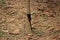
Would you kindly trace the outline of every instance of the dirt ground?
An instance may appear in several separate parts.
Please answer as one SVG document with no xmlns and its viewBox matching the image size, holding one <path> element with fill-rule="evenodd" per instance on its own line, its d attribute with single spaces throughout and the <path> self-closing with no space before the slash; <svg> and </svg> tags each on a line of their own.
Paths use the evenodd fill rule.
<svg viewBox="0 0 60 40">
<path fill-rule="evenodd" d="M 0 40 L 60 40 L 60 0 L 0 0 Z"/>
</svg>

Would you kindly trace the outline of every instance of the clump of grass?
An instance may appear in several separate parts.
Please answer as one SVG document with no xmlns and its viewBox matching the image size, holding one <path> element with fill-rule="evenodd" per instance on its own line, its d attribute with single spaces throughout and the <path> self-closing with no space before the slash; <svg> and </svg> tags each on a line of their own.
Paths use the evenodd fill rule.
<svg viewBox="0 0 60 40">
<path fill-rule="evenodd" d="M 5 18 L 1 18 L 0 21 L 0 27 L 4 26 L 5 25 L 1 25 L 4 24 L 6 23 L 6 19 Z"/>
<path fill-rule="evenodd" d="M 6 34 L 7 33 L 3 32 L 0 28 L 0 37 L 4 37 Z"/>
<path fill-rule="evenodd" d="M 50 35 L 51 34 L 58 35 L 60 32 L 60 30 L 55 30 L 57 29 L 53 28 L 49 30 Z"/>
<path fill-rule="evenodd" d="M 41 17 L 45 19 L 48 17 L 46 14 L 41 14 Z"/>
<path fill-rule="evenodd" d="M 47 21 L 48 17 L 46 14 L 41 14 L 40 17 L 41 17 L 40 20 L 42 22 Z"/>
<path fill-rule="evenodd" d="M 17 11 L 12 11 L 14 10 L 11 11 L 7 13 L 6 14 L 6 15 L 13 16 L 14 16 L 18 14 Z"/>
<path fill-rule="evenodd" d="M 32 31 L 38 36 L 43 36 L 44 34 L 45 33 L 41 30 L 36 30 L 36 29 Z"/>
<path fill-rule="evenodd" d="M 0 4 L 6 4 L 6 0 L 0 0 Z"/>
<path fill-rule="evenodd" d="M 24 32 L 23 31 L 20 27 L 20 32 Z"/>
<path fill-rule="evenodd" d="M 42 36 L 44 32 L 42 31 L 36 31 L 36 33 L 38 36 Z"/>
<path fill-rule="evenodd" d="M 6 0 L 0 0 L 1 8 L 2 9 L 6 8 Z"/>
<path fill-rule="evenodd" d="M 6 0 L 2 0 L 2 3 L 5 4 L 6 4 Z"/>
</svg>

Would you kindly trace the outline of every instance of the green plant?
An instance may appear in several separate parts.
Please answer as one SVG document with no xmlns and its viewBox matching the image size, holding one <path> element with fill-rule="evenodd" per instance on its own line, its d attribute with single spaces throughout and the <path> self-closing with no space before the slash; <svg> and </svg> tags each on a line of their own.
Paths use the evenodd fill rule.
<svg viewBox="0 0 60 40">
<path fill-rule="evenodd" d="M 53 28 L 49 30 L 50 35 L 51 34 L 58 35 L 60 32 L 60 30 L 55 30 L 57 29 Z"/>
<path fill-rule="evenodd" d="M 17 11 L 10 10 L 12 11 L 9 12 L 5 14 L 7 15 L 14 16 L 18 14 Z"/>
<path fill-rule="evenodd" d="M 4 32 L 0 29 L 0 37 L 4 37 L 6 33 Z"/>
<path fill-rule="evenodd" d="M 35 30 L 37 29 L 33 30 L 34 34 L 36 34 L 38 36 L 42 36 L 44 33 L 41 29 L 37 30 Z"/>
<path fill-rule="evenodd" d="M 0 4 L 6 4 L 6 0 L 0 0 Z"/>
<path fill-rule="evenodd" d="M 23 31 L 20 27 L 20 32 L 24 32 Z"/>
<path fill-rule="evenodd" d="M 6 0 L 0 0 L 1 8 L 1 9 L 5 9 L 6 7 Z"/>
</svg>

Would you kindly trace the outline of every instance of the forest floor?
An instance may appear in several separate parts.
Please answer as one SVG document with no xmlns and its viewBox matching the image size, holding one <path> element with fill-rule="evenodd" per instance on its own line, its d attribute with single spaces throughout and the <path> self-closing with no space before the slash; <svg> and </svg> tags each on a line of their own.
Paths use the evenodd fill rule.
<svg viewBox="0 0 60 40">
<path fill-rule="evenodd" d="M 42 0 L 44 1 L 40 0 L 30 0 L 30 16 L 26 16 L 29 14 L 29 7 L 28 0 L 0 0 L 0 40 L 60 40 L 60 1 L 54 0 L 56 1 L 52 0 L 54 1 L 50 0 L 52 1 L 46 0 Z M 31 19 L 28 18 L 32 17 L 31 18 Z"/>
</svg>

